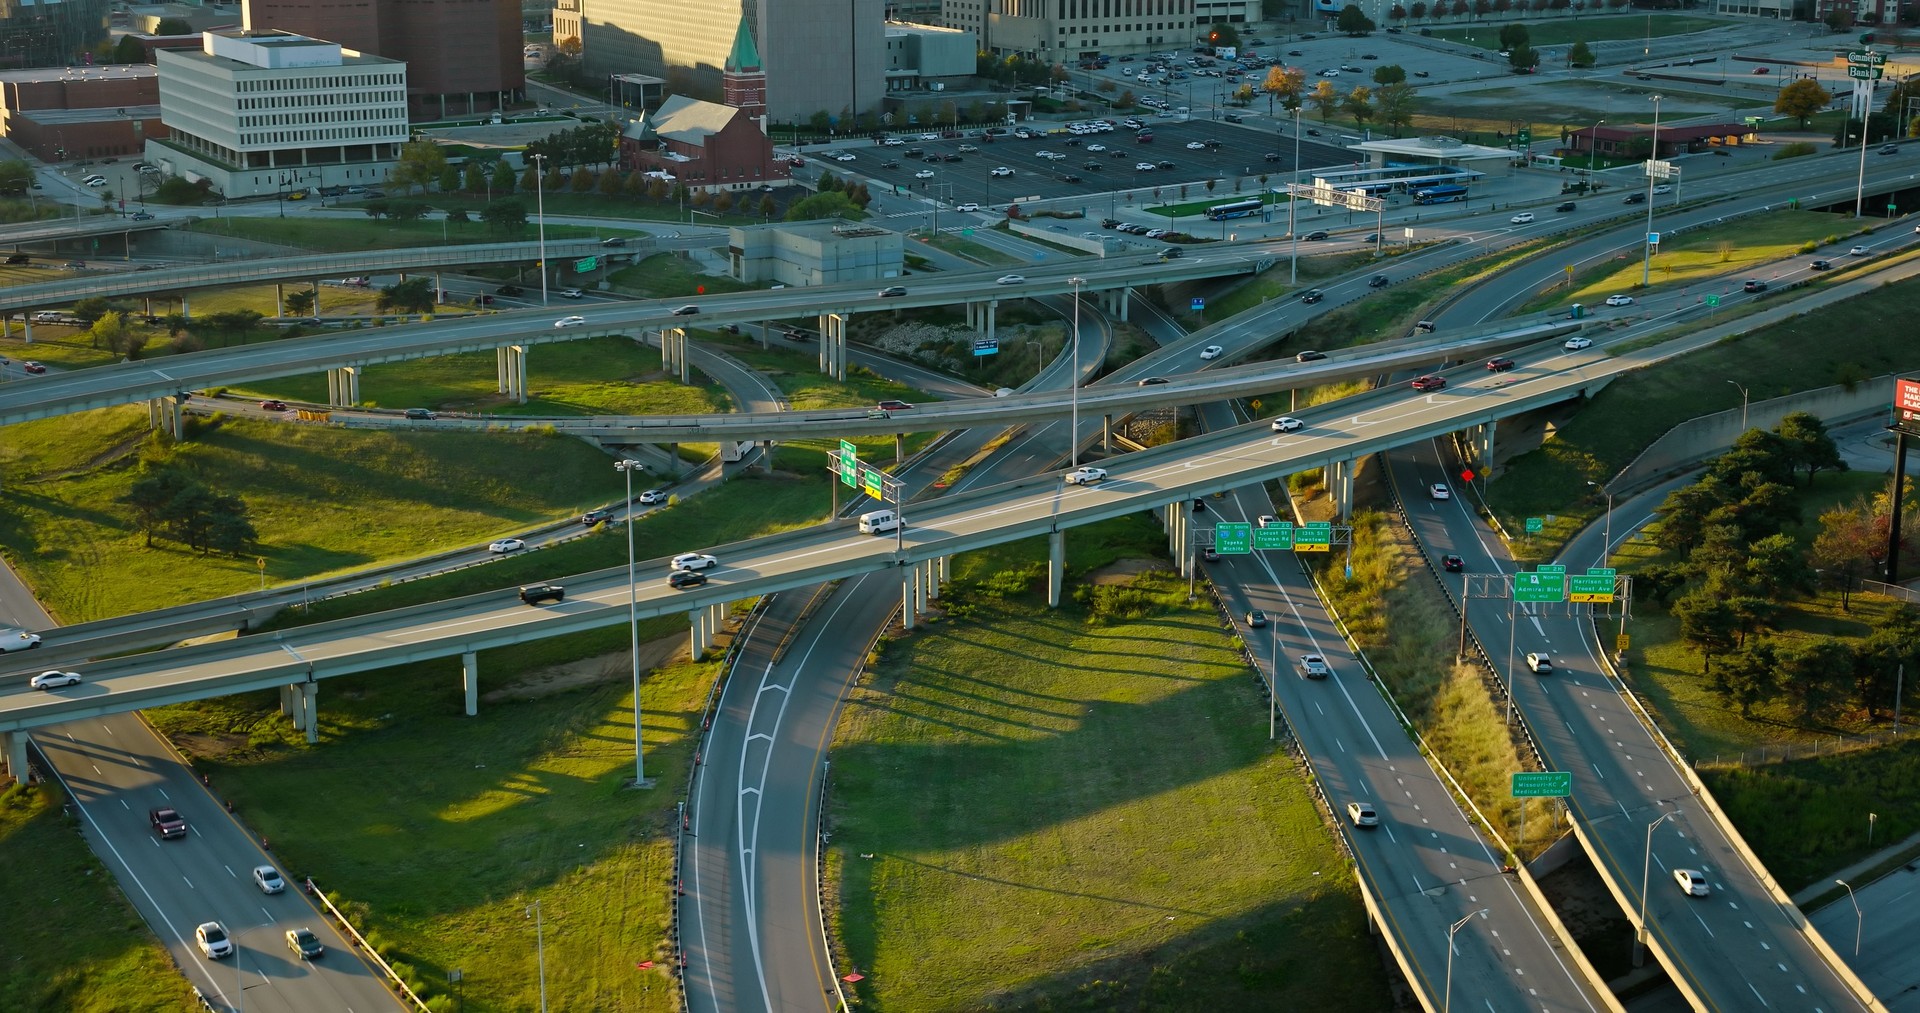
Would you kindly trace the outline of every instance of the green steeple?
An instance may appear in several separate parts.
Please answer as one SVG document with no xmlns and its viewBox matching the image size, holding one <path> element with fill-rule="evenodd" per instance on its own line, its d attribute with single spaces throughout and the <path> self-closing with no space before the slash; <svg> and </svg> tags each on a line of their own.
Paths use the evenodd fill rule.
<svg viewBox="0 0 1920 1013">
<path fill-rule="evenodd" d="M 745 17 L 743 17 L 738 27 L 733 45 L 725 65 L 725 70 L 731 72 L 757 72 L 763 69 L 757 48 Z"/>
</svg>

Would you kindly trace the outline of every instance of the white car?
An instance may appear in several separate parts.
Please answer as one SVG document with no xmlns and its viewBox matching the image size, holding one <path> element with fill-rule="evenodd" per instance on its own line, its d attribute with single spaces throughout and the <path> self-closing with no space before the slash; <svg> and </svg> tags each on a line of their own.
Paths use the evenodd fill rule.
<svg viewBox="0 0 1920 1013">
<path fill-rule="evenodd" d="M 0 653 L 10 653 L 16 651 L 36 648 L 41 645 L 42 639 L 40 635 L 22 630 L 14 629 L 10 630 L 0 630 Z"/>
<path fill-rule="evenodd" d="M 1056 153 L 1048 149 L 1042 149 L 1034 152 L 1036 158 L 1037 157 L 1051 160 L 1056 159 Z M 1060 155 L 1059 158 L 1064 158 L 1064 155 Z"/>
<path fill-rule="evenodd" d="M 1868 255 L 1870 251 L 1866 246 L 1860 245 L 1852 246 L 1849 252 L 1849 256 L 1864 256 Z"/>
<path fill-rule="evenodd" d="M 1200 358 L 1204 360 L 1212 360 L 1217 358 L 1224 354 L 1224 347 L 1217 345 L 1210 345 L 1201 350 Z"/>
<path fill-rule="evenodd" d="M 975 202 L 967 202 L 958 205 L 953 209 L 957 212 L 981 212 L 982 206 Z"/>
<path fill-rule="evenodd" d="M 882 144 L 885 146 L 901 146 L 906 143 L 903 139 L 896 137 L 888 137 L 883 140 Z"/>
<path fill-rule="evenodd" d="M 1683 892 L 1691 896 L 1708 896 L 1711 891 L 1702 871 L 1687 869 L 1675 869 L 1673 875 L 1675 880 Z"/>
<path fill-rule="evenodd" d="M 996 279 L 996 284 L 1001 285 L 1011 285 L 1024 284 L 1026 280 L 1023 275 L 1013 274 L 1009 274 Z"/>
<path fill-rule="evenodd" d="M 1135 171 L 1140 172 L 1144 172 L 1153 171 L 1156 167 L 1154 163 L 1148 162 L 1138 162 L 1134 167 Z"/>
<path fill-rule="evenodd" d="M 1205 150 L 1207 146 L 1203 143 L 1198 141 L 1189 141 L 1185 146 L 1187 150 Z"/>
<path fill-rule="evenodd" d="M 1583 336 L 1576 336 L 1568 339 L 1563 345 L 1564 349 L 1570 351 L 1585 349 L 1591 347 L 1593 343 L 1591 339 Z"/>
<path fill-rule="evenodd" d="M 284 891 L 286 884 L 280 873 L 272 865 L 261 865 L 252 869 L 252 878 L 262 892 L 268 894 L 278 894 Z"/>
<path fill-rule="evenodd" d="M 1350 821 L 1357 827 L 1366 827 L 1377 826 L 1379 821 L 1377 812 L 1370 803 L 1360 802 L 1350 802 L 1347 806 L 1347 811 Z"/>
<path fill-rule="evenodd" d="M 1635 301 L 1633 297 L 1623 294 L 1616 294 L 1610 296 L 1605 300 L 1605 304 L 1610 307 L 1627 306 L 1634 304 Z"/>
<path fill-rule="evenodd" d="M 569 299 L 580 299 L 584 295 L 583 291 L 577 288 L 564 288 L 558 293 L 561 297 Z"/>
<path fill-rule="evenodd" d="M 1269 514 L 1262 514 L 1257 517 L 1256 522 L 1256 526 L 1260 528 L 1265 528 L 1279 524 L 1280 522 L 1277 516 Z"/>
<path fill-rule="evenodd" d="M 1298 661 L 1298 668 L 1304 678 L 1313 679 L 1319 679 L 1329 677 L 1331 669 L 1322 655 L 1315 654 L 1301 655 Z"/>
<path fill-rule="evenodd" d="M 80 673 L 71 671 L 49 670 L 31 678 L 30 687 L 37 690 L 45 690 L 79 684 L 82 680 Z"/>
<path fill-rule="evenodd" d="M 523 539 L 516 538 L 509 538 L 489 543 L 488 552 L 496 554 L 504 554 L 522 550 L 527 546 Z"/>
<path fill-rule="evenodd" d="M 656 505 L 666 503 L 670 497 L 667 489 L 654 489 L 641 492 L 636 499 L 641 505 Z"/>
<path fill-rule="evenodd" d="M 1525 662 L 1530 671 L 1536 674 L 1549 674 L 1554 670 L 1549 654 L 1541 652 L 1532 652 L 1525 655 Z"/>
<path fill-rule="evenodd" d="M 851 153 L 843 152 L 834 156 L 834 160 L 840 162 L 853 162 L 857 158 Z"/>
<path fill-rule="evenodd" d="M 1082 466 L 1064 476 L 1067 485 L 1087 485 L 1099 482 L 1107 478 L 1108 474 L 1106 469 L 1090 466 Z"/>
<path fill-rule="evenodd" d="M 214 959 L 231 955 L 235 952 L 234 944 L 223 925 L 218 922 L 210 921 L 196 926 L 195 933 L 196 943 L 208 958 Z"/>
<path fill-rule="evenodd" d="M 684 553 L 673 558 L 670 565 L 672 569 L 694 571 L 703 570 L 717 566 L 718 562 L 716 557 L 708 554 L 694 553 Z"/>
<path fill-rule="evenodd" d="M 935 172 L 931 170 L 927 170 L 923 169 L 916 172 L 913 176 L 917 179 L 929 179 L 935 177 Z"/>
<path fill-rule="evenodd" d="M 1169 234 L 1167 229 L 1149 229 L 1144 234 L 1147 239 L 1157 239 L 1162 238 Z"/>
<path fill-rule="evenodd" d="M 1086 150 L 1091 153 L 1099 153 L 1107 151 L 1109 149 L 1104 145 L 1098 143 L 1087 146 Z"/>
<path fill-rule="evenodd" d="M 935 141 L 941 139 L 938 133 L 924 133 L 918 136 L 921 141 Z"/>
<path fill-rule="evenodd" d="M 1275 417 L 1271 422 L 1272 431 L 1281 433 L 1294 431 L 1304 428 L 1304 423 L 1294 417 Z"/>
<path fill-rule="evenodd" d="M 92 180 L 87 181 L 86 186 L 93 188 L 97 188 L 104 187 L 109 183 L 105 178 L 97 178 Z"/>
<path fill-rule="evenodd" d="M 970 144 L 962 144 L 958 146 L 957 151 L 961 153 L 974 153 L 979 150 L 977 146 Z"/>
<path fill-rule="evenodd" d="M 1510 224 L 1521 224 L 1532 223 L 1535 219 L 1533 212 L 1523 212 L 1513 215 L 1510 219 Z"/>
<path fill-rule="evenodd" d="M 1450 500 L 1450 488 L 1444 483 L 1433 483 L 1429 488 L 1430 498 L 1434 500 Z"/>
<path fill-rule="evenodd" d="M 571 315 L 559 319 L 554 322 L 554 328 L 561 328 L 583 326 L 586 324 L 586 320 L 583 316 L 575 315 Z"/>
<path fill-rule="evenodd" d="M 1672 185 L 1661 184 L 1654 187 L 1652 192 L 1656 195 L 1664 194 L 1672 192 Z"/>
<path fill-rule="evenodd" d="M 1014 169 L 1004 166 L 999 166 L 989 171 L 992 177 L 1006 177 L 1014 175 Z"/>
</svg>

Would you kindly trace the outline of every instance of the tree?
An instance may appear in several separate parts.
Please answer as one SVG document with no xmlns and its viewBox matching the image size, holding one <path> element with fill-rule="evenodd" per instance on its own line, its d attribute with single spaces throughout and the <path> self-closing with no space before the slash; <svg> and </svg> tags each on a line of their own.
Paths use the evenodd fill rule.
<svg viewBox="0 0 1920 1013">
<path fill-rule="evenodd" d="M 1372 90 L 1364 86 L 1357 86 L 1345 97 L 1342 104 L 1346 113 L 1353 118 L 1357 128 L 1363 128 L 1366 121 L 1373 116 Z"/>
<path fill-rule="evenodd" d="M 1568 62 L 1571 66 L 1581 68 L 1590 68 L 1596 65 L 1597 59 L 1585 41 L 1581 40 L 1574 43 L 1570 48 L 1568 54 Z"/>
<path fill-rule="evenodd" d="M 1920 616 L 1907 609 L 1895 609 L 1883 615 L 1866 639 L 1855 649 L 1852 673 L 1855 697 L 1866 710 L 1869 722 L 1875 721 L 1880 710 L 1893 707 L 1902 665 L 1920 670 Z"/>
<path fill-rule="evenodd" d="M 1811 116 L 1826 109 L 1832 98 L 1831 94 L 1814 79 L 1804 78 L 1793 82 L 1780 89 L 1774 104 L 1775 114 L 1796 117 L 1802 130 L 1807 127 Z"/>
<path fill-rule="evenodd" d="M 1508 59 L 1512 70 L 1517 73 L 1532 73 L 1538 66 L 1541 60 L 1538 52 L 1528 45 L 1522 44 L 1509 50 Z"/>
<path fill-rule="evenodd" d="M 113 47 L 111 63 L 127 65 L 144 63 L 147 59 L 146 51 L 137 38 L 129 34 L 122 37 L 118 44 Z"/>
<path fill-rule="evenodd" d="M 283 301 L 285 310 L 288 315 L 294 317 L 303 317 L 310 316 L 315 302 L 315 294 L 309 290 L 297 290 L 286 293 Z"/>
<path fill-rule="evenodd" d="M 815 194 L 794 203 L 789 209 L 785 217 L 785 221 L 803 221 L 836 218 L 858 219 L 861 215 L 860 209 L 842 192 L 824 192 Z"/>
<path fill-rule="evenodd" d="M 1727 702 L 1737 705 L 1742 718 L 1751 718 L 1753 706 L 1771 697 L 1775 691 L 1776 660 L 1772 644 L 1757 640 L 1753 645 L 1727 656 L 1719 670 L 1712 673 L 1711 688 Z"/>
<path fill-rule="evenodd" d="M 569 181 L 570 187 L 574 192 L 583 193 L 590 192 L 594 190 L 598 181 L 598 175 L 594 170 L 584 167 L 575 169 Z"/>
<path fill-rule="evenodd" d="M 463 177 L 460 188 L 469 193 L 478 193 L 487 189 L 488 182 L 491 177 L 491 167 L 478 159 L 469 159 L 465 166 Z"/>
<path fill-rule="evenodd" d="M 136 525 L 142 530 L 145 537 L 145 547 L 152 548 L 154 535 L 162 532 L 170 505 L 181 492 L 194 483 L 192 479 L 184 473 L 171 468 L 150 468 L 144 467 L 129 488 L 117 501 L 132 508 Z"/>
<path fill-rule="evenodd" d="M 421 140 L 403 144 L 399 158 L 391 172 L 391 182 L 406 187 L 410 193 L 415 186 L 424 188 L 439 180 L 447 165 L 445 154 L 438 144 L 431 141 Z"/>
<path fill-rule="evenodd" d="M 769 219 L 777 209 L 777 203 L 771 194 L 763 194 L 759 202 L 759 211 L 763 217 Z"/>
<path fill-rule="evenodd" d="M 90 325 L 112 310 L 112 305 L 106 298 L 97 296 L 84 297 L 73 304 L 72 311 L 73 316 L 85 323 Z"/>
<path fill-rule="evenodd" d="M 1654 534 L 1655 543 L 1663 549 L 1681 555 L 1690 555 L 1701 540 L 1709 514 L 1723 504 L 1727 498 L 1723 485 L 1716 477 L 1710 476 L 1699 481 L 1672 491 L 1655 512 L 1661 521 Z"/>
<path fill-rule="evenodd" d="M 1795 469 L 1806 469 L 1810 488 L 1816 472 L 1820 470 L 1847 471 L 1849 467 L 1819 417 L 1806 412 L 1794 412 L 1784 417 L 1774 431 L 1785 442 L 1788 455 Z"/>
<path fill-rule="evenodd" d="M 1816 575 L 1794 538 L 1784 533 L 1775 533 L 1748 545 L 1748 557 L 1745 563 L 1745 585 L 1774 600 L 1804 596 L 1816 588 Z"/>
<path fill-rule="evenodd" d="M 1825 573 L 1827 578 L 1840 584 L 1842 591 L 1842 611 L 1849 611 L 1851 586 L 1858 580 L 1878 572 L 1886 554 L 1888 520 L 1866 497 L 1859 497 L 1851 505 L 1838 505 L 1821 514 L 1818 520 L 1820 529 L 1815 535 L 1809 558 L 1812 565 Z"/>
<path fill-rule="evenodd" d="M 1734 647 L 1737 630 L 1735 617 L 1728 604 L 1717 595 L 1703 588 L 1695 590 L 1675 601 L 1671 611 L 1679 624 L 1681 640 L 1702 653 L 1703 673 L 1711 674 L 1713 657 Z"/>
<path fill-rule="evenodd" d="M 1397 83 L 1404 83 L 1407 79 L 1407 75 L 1403 67 L 1397 64 L 1389 64 L 1374 68 L 1371 76 L 1373 81 L 1377 85 L 1385 85 Z"/>
<path fill-rule="evenodd" d="M 1290 111 L 1297 109 L 1301 106 L 1306 79 L 1304 70 L 1300 68 L 1289 68 L 1273 67 L 1268 70 L 1267 76 L 1262 86 L 1270 94 L 1270 113 L 1272 108 L 1272 97 L 1280 97 L 1282 107 Z"/>
<path fill-rule="evenodd" d="M 0 162 L 0 193 L 13 194 L 25 194 L 35 180 L 35 172 L 24 160 L 13 159 Z"/>
<path fill-rule="evenodd" d="M 1852 9 L 1836 7 L 1824 17 L 1823 22 L 1831 32 L 1842 32 L 1852 25 L 1854 17 Z"/>
<path fill-rule="evenodd" d="M 116 355 L 130 359 L 138 357 L 135 353 L 145 344 L 144 337 L 136 333 L 129 325 L 121 312 L 109 311 L 102 315 L 89 329 L 89 336 L 93 348 L 105 347 Z"/>
<path fill-rule="evenodd" d="M 1780 688 L 1795 704 L 1798 717 L 1803 723 L 1818 723 L 1827 719 L 1846 694 L 1855 666 L 1855 649 L 1851 643 L 1828 636 L 1814 638 L 1775 652 Z"/>
<path fill-rule="evenodd" d="M 480 218 L 492 229 L 511 235 L 517 234 L 523 231 L 527 222 L 527 205 L 521 198 L 502 198 L 490 201 L 480 214 Z"/>
<path fill-rule="evenodd" d="M 1379 87 L 1374 93 L 1376 118 L 1398 136 L 1401 130 L 1410 126 L 1415 112 L 1415 89 L 1403 82 L 1396 82 Z"/>
<path fill-rule="evenodd" d="M 1340 12 L 1335 21 L 1335 30 L 1352 37 L 1366 36 L 1375 29 L 1376 25 L 1357 5 L 1347 4 Z"/>
<path fill-rule="evenodd" d="M 118 501 L 132 508 L 137 523 L 145 533 L 147 547 L 151 548 L 155 533 L 169 535 L 201 553 L 212 551 L 240 552 L 252 544 L 258 536 L 249 521 L 246 504 L 238 497 L 219 494 L 184 472 L 170 467 L 145 468 Z"/>
<path fill-rule="evenodd" d="M 190 22 L 181 18 L 167 17 L 159 20 L 154 30 L 155 34 L 161 36 L 179 36 L 194 35 L 195 31 Z"/>
<path fill-rule="evenodd" d="M 731 193 L 721 192 L 714 197 L 713 208 L 715 212 L 723 214 L 732 210 L 735 205 L 735 198 Z"/>
<path fill-rule="evenodd" d="M 611 169 L 602 173 L 597 184 L 598 193 L 608 196 L 617 196 L 625 190 L 625 181 L 619 172 Z"/>
<path fill-rule="evenodd" d="M 1208 37 L 1210 45 L 1217 46 L 1239 47 L 1240 43 L 1240 36 L 1237 29 L 1231 24 L 1225 23 L 1210 25 Z"/>
<path fill-rule="evenodd" d="M 1509 51 L 1530 45 L 1530 32 L 1523 23 L 1514 22 L 1502 26 L 1499 32 L 1500 49 Z"/>
<path fill-rule="evenodd" d="M 461 188 L 463 177 L 461 167 L 448 163 L 442 169 L 437 182 L 440 192 L 449 194 L 458 192 Z"/>
<path fill-rule="evenodd" d="M 1633 574 L 1633 588 L 1636 594 L 1650 599 L 1656 603 L 1664 606 L 1672 593 L 1684 586 L 1688 578 L 1688 570 L 1685 565 L 1673 563 L 1654 563 Z"/>
<path fill-rule="evenodd" d="M 502 160 L 494 166 L 492 173 L 491 192 L 503 196 L 509 195 L 516 191 L 517 175 L 509 164 Z"/>
<path fill-rule="evenodd" d="M 383 312 L 420 313 L 430 312 L 435 304 L 435 292 L 430 278 L 416 277 L 380 289 L 376 296 L 376 308 Z"/>
<path fill-rule="evenodd" d="M 1330 81 L 1321 80 L 1307 96 L 1307 101 L 1315 107 L 1323 123 L 1329 122 L 1339 106 L 1341 98 Z"/>
</svg>

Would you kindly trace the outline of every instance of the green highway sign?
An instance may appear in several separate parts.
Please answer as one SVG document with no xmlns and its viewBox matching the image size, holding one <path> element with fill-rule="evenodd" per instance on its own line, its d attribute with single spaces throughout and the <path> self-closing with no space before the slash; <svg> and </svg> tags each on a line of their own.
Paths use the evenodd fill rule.
<svg viewBox="0 0 1920 1013">
<path fill-rule="evenodd" d="M 1710 307 L 1717 307 L 1720 303 L 1720 297 L 1716 294 L 1710 294 L 1705 297 L 1706 305 Z"/>
<path fill-rule="evenodd" d="M 1571 575 L 1569 582 L 1569 600 L 1573 602 L 1596 602 L 1609 603 L 1615 600 L 1615 579 L 1616 573 L 1614 569 L 1591 568 L 1584 574 Z"/>
<path fill-rule="evenodd" d="M 1252 525 L 1246 522 L 1221 522 L 1214 526 L 1214 547 L 1216 552 L 1224 555 L 1247 554 L 1253 549 L 1251 537 Z"/>
<path fill-rule="evenodd" d="M 1560 573 L 1542 572 L 1521 572 L 1513 575 L 1513 600 L 1517 603 L 1556 603 L 1564 600 L 1565 575 Z"/>
<path fill-rule="evenodd" d="M 884 485 L 881 471 L 862 465 L 861 470 L 861 489 L 872 498 L 879 500 L 884 500 Z"/>
<path fill-rule="evenodd" d="M 1292 550 L 1295 545 L 1294 526 L 1292 522 L 1281 521 L 1253 531 L 1253 548 L 1258 549 Z"/>
<path fill-rule="evenodd" d="M 856 449 L 852 443 L 842 440 L 839 444 L 839 451 L 838 462 L 841 480 L 846 485 L 850 487 L 858 487 L 858 469 Z"/>
<path fill-rule="evenodd" d="M 1308 522 L 1296 530 L 1294 537 L 1294 550 L 1298 552 L 1330 552 L 1332 535 L 1332 522 Z"/>
<path fill-rule="evenodd" d="M 576 273 L 585 273 L 595 270 L 598 266 L 598 260 L 597 256 L 590 256 L 575 261 L 573 268 Z"/>
<path fill-rule="evenodd" d="M 1561 564 L 1541 564 L 1536 566 L 1536 572 L 1565 574 L 1567 569 L 1565 565 Z"/>
<path fill-rule="evenodd" d="M 1568 797 L 1571 793 L 1571 772 L 1516 772 L 1511 775 L 1512 779 L 1511 796 L 1517 798 L 1542 797 Z"/>
<path fill-rule="evenodd" d="M 1544 518 L 1538 517 L 1530 517 L 1525 519 L 1525 530 L 1529 535 L 1541 533 L 1544 529 Z"/>
</svg>

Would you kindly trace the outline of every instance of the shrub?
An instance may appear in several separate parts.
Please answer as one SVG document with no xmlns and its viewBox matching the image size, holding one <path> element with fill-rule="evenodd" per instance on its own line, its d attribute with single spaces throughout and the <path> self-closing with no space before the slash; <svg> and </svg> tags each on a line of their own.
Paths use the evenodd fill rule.
<svg viewBox="0 0 1920 1013">
<path fill-rule="evenodd" d="M 1814 154 L 1817 150 L 1813 144 L 1805 142 L 1795 142 L 1784 146 L 1772 156 L 1772 160 L 1781 160 Z"/>
</svg>

